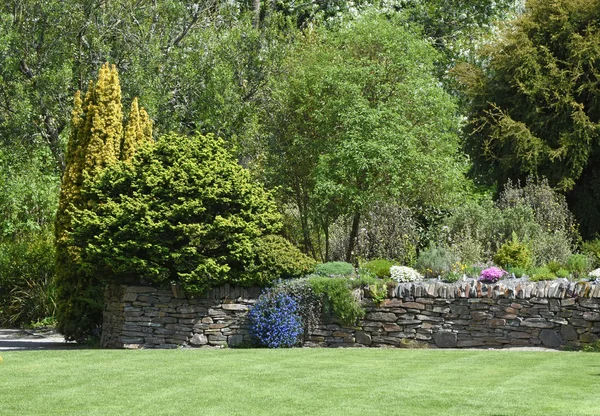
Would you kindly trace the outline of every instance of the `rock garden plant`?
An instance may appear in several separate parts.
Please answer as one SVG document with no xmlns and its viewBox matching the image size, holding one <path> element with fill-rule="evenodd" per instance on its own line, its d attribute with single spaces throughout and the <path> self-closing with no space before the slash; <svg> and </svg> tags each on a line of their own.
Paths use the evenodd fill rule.
<svg viewBox="0 0 600 416">
<path fill-rule="evenodd" d="M 507 275 L 506 271 L 498 267 L 489 267 L 489 268 L 482 270 L 478 280 L 485 283 L 495 283 Z"/>
<path fill-rule="evenodd" d="M 390 266 L 390 274 L 392 279 L 399 283 L 406 282 L 410 282 L 420 280 L 422 279 L 422 275 L 419 272 L 412 268 L 404 266 Z"/>
<path fill-rule="evenodd" d="M 291 296 L 281 291 L 274 291 L 267 289 L 259 298 L 257 302 L 248 315 L 248 319 L 250 324 L 250 333 L 256 345 L 272 348 L 293 347 L 299 343 L 303 330 L 302 320 L 299 313 L 298 302 Z"/>
</svg>

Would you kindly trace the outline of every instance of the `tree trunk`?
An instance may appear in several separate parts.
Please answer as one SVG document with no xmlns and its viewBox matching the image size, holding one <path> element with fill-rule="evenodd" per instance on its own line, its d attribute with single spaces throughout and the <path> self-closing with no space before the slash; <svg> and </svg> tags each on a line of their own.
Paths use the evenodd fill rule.
<svg viewBox="0 0 600 416">
<path fill-rule="evenodd" d="M 354 215 L 353 219 L 351 232 L 347 250 L 346 255 L 346 262 L 351 263 L 352 261 L 353 253 L 356 239 L 357 239 L 360 222 L 360 213 L 356 212 Z"/>
<path fill-rule="evenodd" d="M 330 236 L 329 235 L 329 226 L 328 224 L 324 226 L 325 244 L 325 262 L 329 262 L 330 258 L 329 249 Z"/>
<path fill-rule="evenodd" d="M 315 256 L 314 248 L 311 241 L 310 235 L 309 216 L 308 201 L 308 197 L 302 190 L 302 188 L 297 182 L 294 186 L 294 192 L 295 202 L 298 209 L 303 237 L 304 253 L 307 255 L 312 255 L 313 258 L 317 258 Z"/>
<path fill-rule="evenodd" d="M 260 24 L 260 10 L 261 6 L 260 4 L 260 0 L 252 0 L 252 5 L 254 13 L 253 24 L 256 29 L 258 29 Z"/>
<path fill-rule="evenodd" d="M 43 125 L 38 125 L 38 128 L 42 136 L 46 141 L 53 156 L 56 162 L 57 167 L 61 173 L 61 177 L 66 167 L 65 155 L 60 145 L 60 134 L 64 129 L 66 123 L 56 123 L 54 119 L 49 115 L 45 115 Z"/>
</svg>

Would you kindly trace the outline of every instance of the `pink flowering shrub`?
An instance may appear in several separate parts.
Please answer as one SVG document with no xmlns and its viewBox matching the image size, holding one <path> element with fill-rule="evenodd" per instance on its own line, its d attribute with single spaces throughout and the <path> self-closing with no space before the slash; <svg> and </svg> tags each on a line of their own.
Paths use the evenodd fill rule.
<svg viewBox="0 0 600 416">
<path fill-rule="evenodd" d="M 495 283 L 508 273 L 502 269 L 498 267 L 489 267 L 489 268 L 482 270 L 478 281 L 489 283 Z"/>
</svg>

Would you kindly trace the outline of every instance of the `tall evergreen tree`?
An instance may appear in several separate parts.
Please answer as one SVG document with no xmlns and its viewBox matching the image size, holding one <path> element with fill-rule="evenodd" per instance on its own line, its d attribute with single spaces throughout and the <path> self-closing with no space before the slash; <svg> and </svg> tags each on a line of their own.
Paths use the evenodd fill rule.
<svg viewBox="0 0 600 416">
<path fill-rule="evenodd" d="M 87 92 L 83 101 L 79 91 L 75 94 L 70 136 L 67 151 L 65 172 L 62 181 L 55 229 L 57 258 L 56 263 L 58 294 L 57 328 L 67 339 L 82 341 L 101 323 L 103 286 L 95 279 L 84 275 L 79 271 L 79 250 L 68 244 L 68 237 L 72 227 L 72 210 L 84 208 L 87 202 L 82 192 L 88 178 L 94 177 L 104 168 L 117 162 L 122 156 L 131 157 L 140 143 L 151 140 L 151 123 L 147 114 L 143 109 L 138 109 L 137 99 L 134 100 L 128 126 L 124 130 L 120 85 L 116 67 L 107 63 L 100 68 L 97 83 L 90 81 Z M 127 154 L 121 152 L 122 142 Z"/>
<path fill-rule="evenodd" d="M 551 185 L 566 193 L 572 210 L 581 224 L 582 235 L 589 237 L 600 231 L 600 140 L 600 106 L 598 61 L 600 63 L 600 0 L 558 0 L 549 2 L 541 0 L 528 0 L 524 14 L 510 24 L 495 42 L 482 50 L 483 64 L 479 67 L 472 65 L 460 65 L 456 71 L 472 101 L 466 146 L 475 165 L 474 174 L 480 179 L 502 186 L 510 179 L 523 179 L 530 175 L 547 177 Z"/>
<path fill-rule="evenodd" d="M 135 153 L 136 149 L 143 144 L 150 142 L 152 139 L 152 124 L 148 114 L 143 107 L 139 109 L 137 96 L 133 100 L 127 122 L 121 146 L 121 152 L 120 159 L 126 161 L 131 159 Z"/>
</svg>

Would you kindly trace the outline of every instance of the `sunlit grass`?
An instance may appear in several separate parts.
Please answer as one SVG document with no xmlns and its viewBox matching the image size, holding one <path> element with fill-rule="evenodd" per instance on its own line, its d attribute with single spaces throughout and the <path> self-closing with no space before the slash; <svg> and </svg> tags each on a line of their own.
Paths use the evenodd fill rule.
<svg viewBox="0 0 600 416">
<path fill-rule="evenodd" d="M 568 352 L 546 352 L 368 349 L 308 349 L 262 350 L 154 350 L 132 351 L 102 350 L 5 352 L 0 367 L 0 415 L 362 415 L 595 415 L 600 415 L 598 388 L 600 384 L 600 354 Z"/>
</svg>

